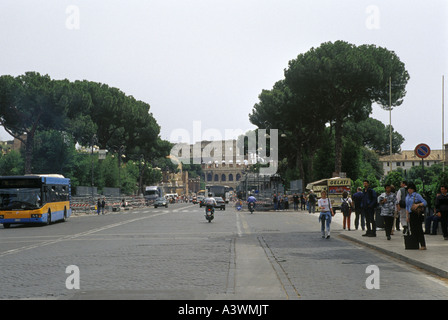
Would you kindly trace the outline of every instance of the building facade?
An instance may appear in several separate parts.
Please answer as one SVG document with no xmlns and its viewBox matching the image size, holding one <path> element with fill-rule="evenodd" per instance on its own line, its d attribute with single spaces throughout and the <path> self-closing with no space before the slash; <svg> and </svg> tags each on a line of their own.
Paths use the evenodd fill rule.
<svg viewBox="0 0 448 320">
<path fill-rule="evenodd" d="M 422 161 L 425 168 L 444 161 L 448 158 L 445 150 L 445 158 L 442 150 L 432 150 L 429 156 L 423 160 L 415 155 L 414 150 L 406 150 L 399 153 L 380 157 L 379 160 L 382 165 L 384 171 L 384 175 L 386 175 L 391 171 L 401 168 L 406 176 L 406 173 L 413 167 L 418 166 L 422 166 Z M 447 144 L 444 149 L 447 150 Z"/>
</svg>

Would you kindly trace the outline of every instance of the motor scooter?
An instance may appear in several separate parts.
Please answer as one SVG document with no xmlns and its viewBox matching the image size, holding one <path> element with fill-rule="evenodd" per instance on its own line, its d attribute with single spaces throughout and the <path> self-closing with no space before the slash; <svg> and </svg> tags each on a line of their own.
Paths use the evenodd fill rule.
<svg viewBox="0 0 448 320">
<path fill-rule="evenodd" d="M 251 202 L 248 204 L 248 205 L 250 213 L 252 214 L 254 211 L 255 203 Z"/>
<path fill-rule="evenodd" d="M 207 205 L 205 211 L 205 218 L 207 219 L 209 223 L 214 219 L 214 207 L 210 205 Z"/>
</svg>

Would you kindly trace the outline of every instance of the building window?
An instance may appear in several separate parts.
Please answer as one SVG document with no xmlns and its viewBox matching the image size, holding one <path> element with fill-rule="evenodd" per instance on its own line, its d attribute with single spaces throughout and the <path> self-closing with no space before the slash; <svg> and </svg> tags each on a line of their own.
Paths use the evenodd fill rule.
<svg viewBox="0 0 448 320">
<path fill-rule="evenodd" d="M 221 179 L 221 181 L 226 181 L 226 175 L 224 174 L 222 174 Z"/>
<path fill-rule="evenodd" d="M 229 181 L 233 181 L 233 174 L 229 174 Z"/>
<path fill-rule="evenodd" d="M 214 181 L 219 181 L 219 177 L 218 174 L 215 174 L 214 177 Z"/>
<path fill-rule="evenodd" d="M 398 167 L 402 164 L 399 162 L 397 162 L 396 165 Z"/>
</svg>

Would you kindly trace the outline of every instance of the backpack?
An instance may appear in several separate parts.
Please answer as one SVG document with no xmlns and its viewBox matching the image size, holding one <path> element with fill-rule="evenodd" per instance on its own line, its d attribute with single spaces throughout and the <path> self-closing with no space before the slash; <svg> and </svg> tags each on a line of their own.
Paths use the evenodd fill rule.
<svg viewBox="0 0 448 320">
<path fill-rule="evenodd" d="M 399 205 L 401 209 L 405 209 L 406 207 L 406 201 L 405 203 L 406 195 L 406 189 L 404 188 L 400 188 L 400 192 L 401 198 L 399 202 Z"/>
<path fill-rule="evenodd" d="M 342 199 L 341 210 L 344 215 L 348 215 L 350 211 L 349 202 L 348 204 L 348 199 L 344 199 L 344 198 Z"/>
<path fill-rule="evenodd" d="M 311 203 L 315 203 L 315 201 L 316 199 L 314 194 L 310 193 L 309 196 L 309 202 Z"/>
</svg>

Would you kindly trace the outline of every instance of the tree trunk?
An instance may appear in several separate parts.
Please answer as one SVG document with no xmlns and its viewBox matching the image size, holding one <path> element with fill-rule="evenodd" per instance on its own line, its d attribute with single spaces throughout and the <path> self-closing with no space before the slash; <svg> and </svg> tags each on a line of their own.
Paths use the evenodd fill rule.
<svg viewBox="0 0 448 320">
<path fill-rule="evenodd" d="M 343 125 L 343 121 L 341 118 L 337 118 L 335 124 L 334 129 L 335 127 L 335 165 L 334 172 L 338 174 L 339 175 L 342 170 L 342 145 Z"/>
<path fill-rule="evenodd" d="M 313 173 L 314 167 L 314 162 L 315 150 L 311 151 L 309 151 L 308 156 L 309 157 L 308 160 L 308 178 L 311 182 L 315 181 L 314 178 L 315 180 L 314 171 Z"/>
<path fill-rule="evenodd" d="M 34 146 L 34 136 L 35 132 L 33 130 L 32 132 L 28 132 L 27 135 L 25 147 L 25 174 L 31 174 L 32 172 L 32 161 Z"/>
<path fill-rule="evenodd" d="M 298 146 L 297 151 L 296 166 L 299 170 L 300 174 L 301 179 L 302 177 L 302 189 L 304 192 L 306 184 L 305 183 L 306 180 L 305 175 L 303 158 L 302 147 L 300 146 Z"/>
</svg>

